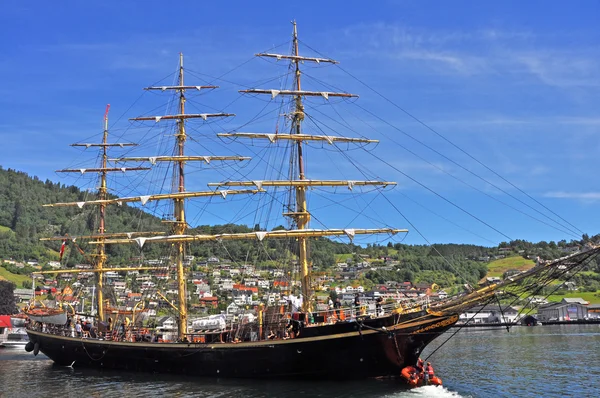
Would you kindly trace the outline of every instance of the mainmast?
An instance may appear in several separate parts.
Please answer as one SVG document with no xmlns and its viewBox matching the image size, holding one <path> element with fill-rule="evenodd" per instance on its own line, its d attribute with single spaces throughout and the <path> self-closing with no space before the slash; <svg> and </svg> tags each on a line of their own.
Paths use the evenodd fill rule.
<svg viewBox="0 0 600 398">
<path fill-rule="evenodd" d="M 102 243 L 98 247 L 98 251 L 96 261 L 96 269 L 98 270 L 97 279 L 96 299 L 98 304 L 98 311 L 97 316 L 99 321 L 104 321 L 103 290 L 103 277 L 102 270 L 106 257 L 104 239 L 103 237 L 99 239 Z M 107 147 L 106 147 L 108 135 L 108 113 L 110 108 L 110 104 L 107 105 L 104 117 L 104 124 L 102 154 L 102 170 L 100 173 L 100 177 L 101 181 L 98 194 L 100 200 L 107 200 L 107 186 L 106 182 L 107 172 Z M 99 211 L 100 215 L 99 226 L 98 232 L 102 237 L 105 232 L 105 211 L 106 205 L 100 205 Z"/>
<path fill-rule="evenodd" d="M 176 255 L 179 307 L 179 322 L 178 327 L 180 340 L 184 339 L 187 332 L 187 314 L 186 283 L 185 272 L 183 263 L 184 257 L 184 242 L 176 242 L 177 251 Z M 185 218 L 184 198 L 174 198 L 174 213 L 175 218 L 174 233 L 177 235 L 184 235 L 187 229 L 187 224 Z M 183 54 L 180 52 L 179 79 L 179 84 L 180 88 L 177 90 L 179 94 L 179 115 L 185 115 L 185 97 L 183 59 Z M 178 121 L 178 133 L 176 137 L 179 157 L 183 157 L 186 138 L 185 122 L 185 118 L 181 117 Z M 184 160 L 176 161 L 177 167 L 178 193 L 185 192 L 184 175 Z"/>
<path fill-rule="evenodd" d="M 167 161 L 173 162 L 175 168 L 174 173 L 174 188 L 172 194 L 151 195 L 134 198 L 123 198 L 111 201 L 111 203 L 120 203 L 134 201 L 140 201 L 143 205 L 150 200 L 170 199 L 173 201 L 174 217 L 172 229 L 172 234 L 176 236 L 184 236 L 188 228 L 185 215 L 185 198 L 221 195 L 225 198 L 228 194 L 255 193 L 261 190 L 246 190 L 215 192 L 185 192 L 185 163 L 191 161 L 202 161 L 208 163 L 213 160 L 246 160 L 250 158 L 235 156 L 185 156 L 185 143 L 187 139 L 185 124 L 188 119 L 200 118 L 204 120 L 209 118 L 235 116 L 233 114 L 225 113 L 185 114 L 186 90 L 195 90 L 214 89 L 219 87 L 214 85 L 194 86 L 185 86 L 184 78 L 183 54 L 179 53 L 178 84 L 174 86 L 149 87 L 145 90 L 175 91 L 179 97 L 178 114 L 161 116 L 141 117 L 130 119 L 139 121 L 150 120 L 157 122 L 164 120 L 176 120 L 177 126 L 175 149 L 176 156 L 161 156 L 114 159 L 118 161 L 148 161 L 152 163 Z M 186 341 L 188 315 L 186 287 L 186 271 L 184 266 L 185 246 L 185 240 L 172 241 L 175 248 L 175 262 L 177 273 L 178 295 L 178 332 L 180 341 Z M 102 202 L 98 201 L 94 203 L 102 206 Z"/>
</svg>

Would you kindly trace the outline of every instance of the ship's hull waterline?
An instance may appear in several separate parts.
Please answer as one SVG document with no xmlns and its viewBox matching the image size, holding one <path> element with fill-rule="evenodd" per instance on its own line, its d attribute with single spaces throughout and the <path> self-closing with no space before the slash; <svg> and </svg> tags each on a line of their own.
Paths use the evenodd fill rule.
<svg viewBox="0 0 600 398">
<path fill-rule="evenodd" d="M 363 378 L 383 376 L 399 376 L 403 367 L 414 363 L 424 347 L 458 320 L 456 315 L 429 315 L 425 317 L 383 328 L 353 325 L 354 330 L 333 334 L 284 340 L 271 340 L 252 342 L 210 344 L 118 342 L 60 336 L 29 330 L 30 341 L 43 353 L 59 365 L 66 366 L 193 375 L 202 376 L 240 378 Z"/>
</svg>

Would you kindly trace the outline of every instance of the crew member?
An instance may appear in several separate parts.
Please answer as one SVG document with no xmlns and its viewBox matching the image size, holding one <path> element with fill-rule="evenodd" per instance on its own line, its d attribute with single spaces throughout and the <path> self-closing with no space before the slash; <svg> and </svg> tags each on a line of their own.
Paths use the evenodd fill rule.
<svg viewBox="0 0 600 398">
<path fill-rule="evenodd" d="M 336 299 L 333 306 L 335 306 L 334 307 L 338 320 L 340 319 L 340 315 L 341 303 L 339 299 L 340 298 L 336 298 Z"/>
<path fill-rule="evenodd" d="M 422 358 L 419 357 L 416 366 L 416 368 L 419 373 L 423 372 L 424 362 L 422 359 Z"/>
<path fill-rule="evenodd" d="M 381 296 L 378 296 L 376 300 L 376 316 L 378 316 L 383 315 L 382 307 L 383 299 Z"/>
<path fill-rule="evenodd" d="M 358 317 L 360 312 L 360 300 L 359 295 L 360 294 L 356 293 L 354 298 L 355 316 Z"/>
<path fill-rule="evenodd" d="M 431 380 L 434 376 L 434 370 L 429 361 L 427 364 L 424 371 L 424 376 L 425 384 L 429 384 L 429 380 Z"/>
</svg>

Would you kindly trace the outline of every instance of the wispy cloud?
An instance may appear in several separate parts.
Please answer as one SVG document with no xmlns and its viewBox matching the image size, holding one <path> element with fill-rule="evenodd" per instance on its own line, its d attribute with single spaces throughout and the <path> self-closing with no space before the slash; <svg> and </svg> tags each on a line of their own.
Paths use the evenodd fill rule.
<svg viewBox="0 0 600 398">
<path fill-rule="evenodd" d="M 516 31 L 493 29 L 489 28 L 475 31 L 443 31 L 416 29 L 403 25 L 379 23 L 372 24 L 360 24 L 344 29 L 344 35 L 352 46 L 380 56 L 399 60 L 419 61 L 419 68 L 445 74 L 454 73 L 465 75 L 484 74 L 508 74 L 534 78 L 546 85 L 565 88 L 591 86 L 596 87 L 600 85 L 600 52 L 597 47 L 583 45 L 567 48 L 563 46 L 553 47 L 551 37 L 541 37 L 529 31 Z"/>
<path fill-rule="evenodd" d="M 600 126 L 600 117 L 586 117 L 558 116 L 539 117 L 541 116 L 521 117 L 520 118 L 498 115 L 500 116 L 485 116 L 473 115 L 461 115 L 461 117 L 454 119 L 441 119 L 429 121 L 433 125 L 459 127 L 506 126 L 515 126 L 520 125 L 534 127 L 544 127 L 561 125 L 566 126 L 589 126 L 591 127 Z M 572 134 L 576 134 L 579 131 L 572 131 Z M 503 130 L 500 132 L 504 133 L 507 131 Z M 494 130 L 489 131 L 494 133 Z"/>
<path fill-rule="evenodd" d="M 571 199 L 580 200 L 586 202 L 595 202 L 600 200 L 600 192 L 573 192 L 558 191 L 554 192 L 547 192 L 542 196 L 550 198 L 567 199 Z"/>
<path fill-rule="evenodd" d="M 597 53 L 594 57 L 594 51 L 583 50 L 584 54 L 577 51 L 542 51 L 534 53 L 514 54 L 514 60 L 521 63 L 526 67 L 527 71 L 544 83 L 551 86 L 562 87 L 596 87 L 600 86 L 600 61 Z"/>
</svg>

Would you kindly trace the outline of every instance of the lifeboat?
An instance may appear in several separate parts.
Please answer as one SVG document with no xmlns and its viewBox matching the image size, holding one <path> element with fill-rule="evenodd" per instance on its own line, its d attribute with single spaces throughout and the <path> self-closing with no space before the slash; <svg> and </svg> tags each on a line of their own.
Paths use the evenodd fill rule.
<svg viewBox="0 0 600 398">
<path fill-rule="evenodd" d="M 401 372 L 401 376 L 406 382 L 410 387 L 419 387 L 425 385 L 424 379 L 422 377 L 414 366 L 408 366 L 403 368 Z M 442 385 L 442 381 L 438 376 L 434 376 L 429 379 L 429 385 L 433 385 L 440 386 Z"/>
<path fill-rule="evenodd" d="M 60 325 L 65 325 L 67 321 L 67 313 L 65 310 L 56 308 L 46 308 L 48 307 L 41 308 L 32 308 L 24 310 L 24 314 L 28 316 L 31 320 L 42 323 L 48 323 Z"/>
</svg>

